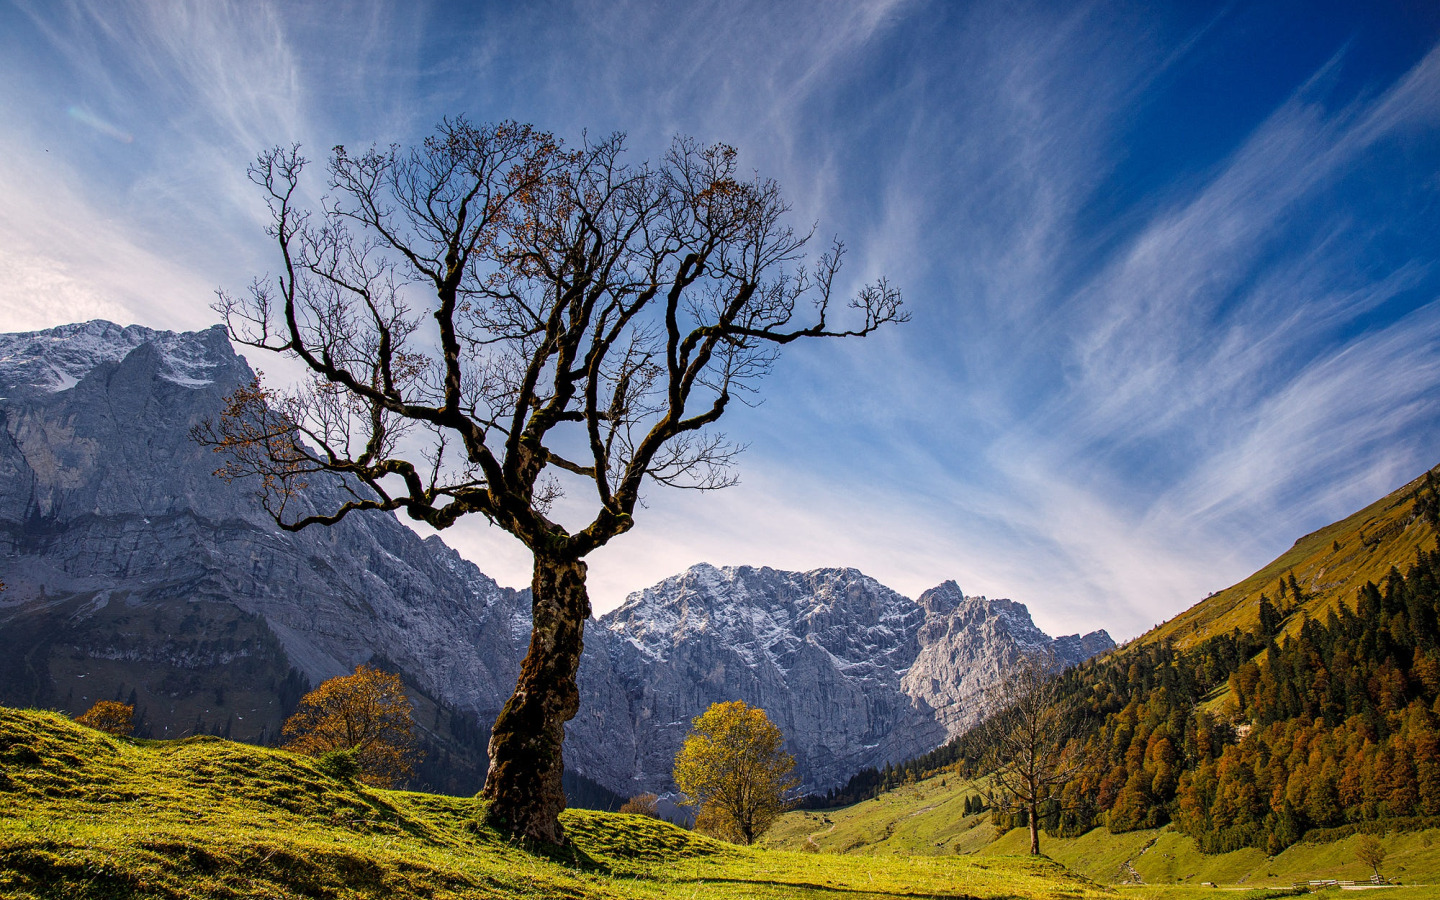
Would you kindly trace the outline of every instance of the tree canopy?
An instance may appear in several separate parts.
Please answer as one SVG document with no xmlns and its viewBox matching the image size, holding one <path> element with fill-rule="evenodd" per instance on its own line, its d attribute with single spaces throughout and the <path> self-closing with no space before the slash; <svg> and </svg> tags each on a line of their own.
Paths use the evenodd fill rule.
<svg viewBox="0 0 1440 900">
<path fill-rule="evenodd" d="M 790 793 L 800 782 L 793 774 L 794 758 L 782 749 L 783 735 L 762 710 L 738 701 L 715 703 L 696 719 L 674 763 L 674 781 L 687 796 L 686 804 L 699 807 L 696 828 L 746 844 L 754 842 L 791 803 Z"/>
<path fill-rule="evenodd" d="M 134 706 L 117 701 L 101 700 L 93 704 L 91 708 L 75 719 L 76 723 L 117 736 L 129 735 L 134 727 Z"/>
</svg>

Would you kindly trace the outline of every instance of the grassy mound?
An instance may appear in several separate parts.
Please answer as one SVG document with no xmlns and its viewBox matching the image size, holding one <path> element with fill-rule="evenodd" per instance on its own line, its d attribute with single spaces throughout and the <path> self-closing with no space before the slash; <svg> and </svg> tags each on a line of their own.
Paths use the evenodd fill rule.
<svg viewBox="0 0 1440 900">
<path fill-rule="evenodd" d="M 562 819 L 574 843 L 562 853 L 537 852 L 479 824 L 477 802 L 465 799 L 377 789 L 330 778 L 310 760 L 283 752 L 205 737 L 166 742 L 111 738 L 52 713 L 0 709 L 0 896 L 7 898 L 522 898 L 647 898 L 934 897 L 1015 898 L 1116 896 L 1049 860 L 1024 858 L 916 857 L 875 858 L 743 848 L 711 840 L 655 819 L 571 810 Z"/>
</svg>

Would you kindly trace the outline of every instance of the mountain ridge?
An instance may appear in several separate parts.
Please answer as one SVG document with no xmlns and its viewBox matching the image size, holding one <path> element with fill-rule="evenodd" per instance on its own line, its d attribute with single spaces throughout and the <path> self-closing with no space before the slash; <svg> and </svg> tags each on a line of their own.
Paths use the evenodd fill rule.
<svg viewBox="0 0 1440 900">
<path fill-rule="evenodd" d="M 1251 575 L 1215 593 L 1129 642 L 1140 646 L 1169 641 L 1182 648 L 1194 646 L 1215 635 L 1238 627 L 1243 631 L 1258 624 L 1261 595 L 1273 603 L 1286 601 L 1280 592 L 1280 581 L 1294 574 L 1304 596 L 1302 605 L 1289 604 L 1288 613 L 1304 612 L 1313 618 L 1322 619 L 1341 602 L 1353 607 L 1355 594 L 1368 581 L 1381 582 L 1392 567 L 1404 569 L 1422 549 L 1434 549 L 1437 533 L 1424 527 L 1415 508 L 1417 497 L 1424 491 L 1435 494 L 1428 481 L 1440 472 L 1440 466 L 1436 466 L 1349 515 L 1298 538 L 1291 547 Z M 1294 615 L 1287 620 L 1287 628 L 1298 627 L 1302 616 Z"/>
<path fill-rule="evenodd" d="M 4 701 L 72 707 L 116 694 L 137 699 L 156 737 L 205 731 L 272 740 L 303 682 L 312 684 L 376 658 L 401 671 L 420 703 L 417 719 L 441 756 L 473 756 L 467 778 L 478 777 L 489 722 L 511 691 L 529 636 L 529 591 L 501 587 L 435 535 L 422 539 L 393 516 L 352 516 L 332 528 L 282 533 L 265 514 L 246 485 L 214 478 L 215 458 L 188 438 L 190 427 L 222 410 L 224 393 L 254 377 L 219 327 L 183 334 L 95 321 L 0 338 L 0 484 L 0 565 L 10 590 L 0 597 L 0 630 L 27 650 L 0 668 Z M 566 757 L 578 771 L 621 793 L 669 789 L 669 762 L 691 718 L 719 698 L 762 702 L 790 725 L 792 745 L 813 790 L 841 782 L 857 768 L 890 762 L 942 741 L 964 710 L 940 722 L 924 691 L 907 692 L 902 683 L 920 655 L 922 626 L 954 614 L 967 600 L 954 582 L 934 588 L 930 604 L 906 598 L 855 569 L 819 569 L 806 573 L 701 564 L 628 597 L 626 603 L 592 623 L 580 672 L 586 705 L 571 728 Z M 999 657 L 1040 640 L 1023 604 L 1013 604 L 985 641 L 959 647 L 935 673 L 943 681 L 992 650 L 984 664 L 993 674 Z M 1071 654 L 1112 644 L 1099 632 L 1064 645 Z M 317 503 L 335 487 L 315 484 Z"/>
</svg>

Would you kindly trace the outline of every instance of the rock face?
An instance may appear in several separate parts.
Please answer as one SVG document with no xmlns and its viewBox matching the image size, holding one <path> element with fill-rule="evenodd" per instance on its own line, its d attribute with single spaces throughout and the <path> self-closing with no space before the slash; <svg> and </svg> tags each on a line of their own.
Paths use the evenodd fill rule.
<svg viewBox="0 0 1440 900">
<path fill-rule="evenodd" d="M 261 510 L 249 486 L 214 478 L 217 459 L 188 436 L 192 426 L 219 413 L 225 393 L 254 376 L 219 328 L 186 335 L 94 322 L 0 337 L 0 579 L 9 587 L 0 599 L 0 702 L 84 709 L 97 699 L 132 699 L 155 737 L 210 731 L 248 740 L 271 740 L 304 687 L 376 659 L 403 673 L 419 706 L 416 719 L 433 751 L 421 783 L 437 789 L 475 790 L 490 722 L 513 688 L 529 634 L 529 592 L 502 588 L 435 537 L 423 540 L 390 515 L 351 516 L 335 527 L 284 533 Z M 1019 652 L 1047 648 L 1069 662 L 1114 646 L 1104 632 L 1049 641 L 1018 602 L 969 597 L 950 581 L 912 601 L 851 568 L 796 572 L 700 565 L 634 595 L 589 627 L 581 670 L 582 709 L 568 731 L 567 764 L 620 794 L 669 791 L 671 762 L 693 718 L 714 701 L 738 699 L 763 707 L 784 731 L 808 790 L 836 787 L 863 766 L 882 766 L 929 750 L 974 721 L 976 698 Z M 321 503 L 337 485 L 318 483 L 312 489 Z"/>
<path fill-rule="evenodd" d="M 953 580 L 923 593 L 918 601 L 928 614 L 919 634 L 920 650 L 900 685 L 907 695 L 935 710 L 936 721 L 953 737 L 979 721 L 985 694 L 1021 655 L 1039 652 L 1052 654 L 1059 667 L 1072 665 L 1113 647 L 1114 643 L 1103 629 L 1083 636 L 1069 635 L 1052 640 L 1035 626 L 1025 605 L 1006 599 L 988 599 L 982 596 L 966 597 Z"/>
<path fill-rule="evenodd" d="M 670 788 L 669 770 L 693 718 L 714 702 L 739 699 L 762 708 L 790 739 L 800 777 L 809 788 L 839 784 L 863 766 L 911 757 L 936 746 L 946 738 L 929 707 L 901 692 L 901 680 L 916 654 L 924 611 L 915 603 L 853 569 L 823 569 L 802 573 L 744 567 L 721 569 L 702 564 L 631 596 L 623 606 L 602 617 L 586 639 L 607 662 L 613 677 L 582 669 L 584 706 L 567 731 L 576 746 L 604 746 L 607 752 L 575 762 L 579 770 L 606 785 L 661 792 Z M 634 738 L 618 746 L 614 735 L 629 732 Z"/>
<path fill-rule="evenodd" d="M 213 730 L 250 740 L 275 737 L 285 704 L 284 681 L 316 683 L 378 657 L 399 669 L 422 695 L 490 719 L 513 687 L 528 634 L 529 596 L 500 587 L 436 538 L 424 540 L 390 516 L 349 517 L 336 528 L 284 533 L 260 509 L 249 486 L 215 478 L 216 457 L 189 437 L 190 427 L 219 412 L 224 394 L 254 376 L 219 328 L 187 335 L 92 322 L 32 334 L 0 336 L 0 538 L 1 632 L 28 645 L 25 665 L 0 666 L 5 700 L 85 708 L 92 700 L 133 692 L 155 737 Z"/>
<path fill-rule="evenodd" d="M 603 616 L 587 637 L 587 665 L 581 668 L 582 710 L 566 732 L 575 767 L 620 794 L 673 790 L 668 771 L 693 718 L 716 701 L 739 699 L 763 708 L 785 734 L 805 790 L 817 791 L 840 785 L 859 769 L 901 761 L 932 749 L 976 722 L 981 696 L 1021 653 L 1041 651 L 1068 665 L 1115 646 L 1103 631 L 1053 641 L 1035 626 L 1023 604 L 965 596 L 954 582 L 946 582 L 912 601 L 853 569 L 823 569 L 800 573 L 763 568 L 698 566 L 631 596 L 623 606 Z"/>
</svg>

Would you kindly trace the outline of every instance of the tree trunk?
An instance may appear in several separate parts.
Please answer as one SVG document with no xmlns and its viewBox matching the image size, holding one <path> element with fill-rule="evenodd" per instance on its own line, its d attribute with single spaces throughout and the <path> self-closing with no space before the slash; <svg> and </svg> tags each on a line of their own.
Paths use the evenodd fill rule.
<svg viewBox="0 0 1440 900">
<path fill-rule="evenodd" d="M 586 565 L 581 560 L 535 553 L 532 587 L 533 633 L 514 693 L 504 706 L 495 723 L 489 745 L 489 772 L 480 796 L 491 801 L 487 821 L 513 833 L 551 844 L 563 844 L 565 837 L 557 816 L 566 807 L 562 786 L 564 725 L 578 712 L 579 696 L 576 678 L 583 646 L 583 628 L 591 610 L 585 585 Z"/>
<path fill-rule="evenodd" d="M 1038 804 L 1032 802 L 1029 807 L 1030 855 L 1040 855 L 1038 817 Z"/>
</svg>

